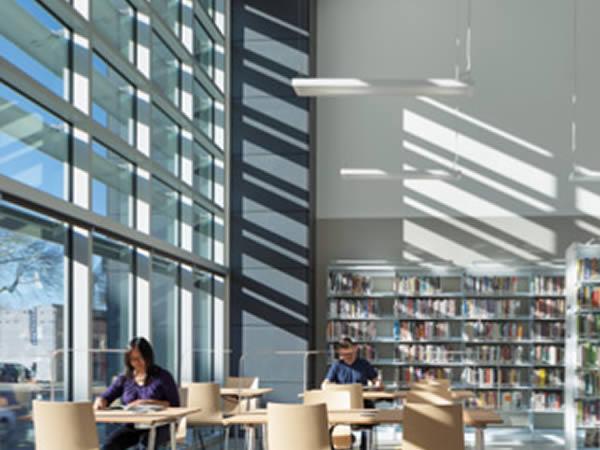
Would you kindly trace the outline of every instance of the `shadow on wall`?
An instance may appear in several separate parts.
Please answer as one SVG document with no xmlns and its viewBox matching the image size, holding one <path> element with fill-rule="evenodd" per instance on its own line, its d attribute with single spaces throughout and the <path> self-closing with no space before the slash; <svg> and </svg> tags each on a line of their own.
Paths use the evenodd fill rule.
<svg viewBox="0 0 600 450">
<path fill-rule="evenodd" d="M 232 3 L 232 94 L 231 225 L 230 264 L 231 268 L 230 317 L 232 358 L 230 372 L 250 376 L 260 376 L 261 384 L 276 387 L 285 395 L 295 396 L 302 376 L 301 357 L 294 357 L 292 362 L 273 355 L 276 350 L 300 350 L 308 348 L 311 336 L 309 295 L 311 281 L 309 269 L 310 252 L 309 243 L 311 208 L 309 192 L 309 102 L 295 97 L 290 84 L 290 78 L 308 72 L 309 33 L 308 28 L 308 0 L 288 2 L 244 1 L 239 0 Z M 293 392 L 285 393 L 285 386 L 294 385 Z M 242 368 L 238 367 L 241 355 L 246 354 Z M 285 366 L 285 371 L 272 369 L 279 364 Z"/>
</svg>

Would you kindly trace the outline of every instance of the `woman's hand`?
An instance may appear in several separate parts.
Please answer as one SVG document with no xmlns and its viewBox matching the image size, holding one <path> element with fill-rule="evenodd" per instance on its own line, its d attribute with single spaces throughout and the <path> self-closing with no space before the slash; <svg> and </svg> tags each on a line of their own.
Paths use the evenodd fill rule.
<svg viewBox="0 0 600 450">
<path fill-rule="evenodd" d="M 95 400 L 95 401 L 93 406 L 94 410 L 99 410 L 106 409 L 108 405 L 106 400 L 105 399 L 101 397 L 97 397 Z"/>
</svg>

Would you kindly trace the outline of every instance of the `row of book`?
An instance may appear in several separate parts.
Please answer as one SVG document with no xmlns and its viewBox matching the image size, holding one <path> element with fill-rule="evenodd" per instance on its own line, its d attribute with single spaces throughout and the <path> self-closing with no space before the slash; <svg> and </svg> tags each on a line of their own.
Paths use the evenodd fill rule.
<svg viewBox="0 0 600 450">
<path fill-rule="evenodd" d="M 508 299 L 504 300 L 488 299 L 466 299 L 463 304 L 463 315 L 466 317 L 489 318 L 499 318 L 515 316 L 528 316 L 530 313 L 530 305 L 528 299 Z"/>
<path fill-rule="evenodd" d="M 394 323 L 393 335 L 394 339 L 406 341 L 447 338 L 453 338 L 457 336 L 451 336 L 451 328 L 449 322 L 428 321 L 430 322 L 421 322 L 399 321 L 397 319 Z"/>
<path fill-rule="evenodd" d="M 485 387 L 489 387 L 500 384 L 500 385 L 513 386 L 528 385 L 530 381 L 528 369 L 510 368 L 465 368 L 463 372 L 463 381 L 468 384 Z"/>
<path fill-rule="evenodd" d="M 578 306 L 585 309 L 600 309 L 600 286 L 584 286 L 577 290 L 577 294 Z"/>
<path fill-rule="evenodd" d="M 363 295 L 371 293 L 372 282 L 371 277 L 350 272 L 329 272 L 329 292 L 335 294 L 339 293 L 344 294 Z"/>
<path fill-rule="evenodd" d="M 425 379 L 452 379 L 452 370 L 447 368 L 431 368 L 409 367 L 402 367 L 400 368 L 396 368 L 395 373 L 395 378 L 399 386 L 405 386 L 411 383 Z"/>
<path fill-rule="evenodd" d="M 519 277 L 513 276 L 466 276 L 464 279 L 465 290 L 471 292 L 495 294 L 494 293 L 518 292 L 519 286 Z"/>
<path fill-rule="evenodd" d="M 534 313 L 536 318 L 564 318 L 565 312 L 565 300 L 556 298 L 537 298 L 535 301 L 535 308 Z"/>
<path fill-rule="evenodd" d="M 579 354 L 579 359 L 578 364 L 586 367 L 600 367 L 600 354 L 598 351 L 598 346 L 589 342 L 580 345 Z"/>
<path fill-rule="evenodd" d="M 534 348 L 534 363 L 541 364 L 560 365 L 564 364 L 564 347 L 560 346 L 552 345 L 536 345 Z"/>
<path fill-rule="evenodd" d="M 554 368 L 550 369 L 546 368 L 542 368 L 534 370 L 533 375 L 533 382 L 534 386 L 539 387 L 561 387 L 564 383 L 564 370 L 562 369 Z"/>
<path fill-rule="evenodd" d="M 532 339 L 564 339 L 565 333 L 565 326 L 564 322 L 536 322 L 533 326 L 533 332 Z"/>
<path fill-rule="evenodd" d="M 565 292 L 565 280 L 564 276 L 555 276 L 535 275 L 532 281 L 532 286 L 534 294 L 549 295 L 563 295 Z"/>
<path fill-rule="evenodd" d="M 582 374 L 579 378 L 579 385 L 578 387 L 580 396 L 591 396 L 600 397 L 600 372 L 597 372 L 587 372 Z"/>
<path fill-rule="evenodd" d="M 397 293 L 410 295 L 412 294 L 425 295 L 442 293 L 441 277 L 429 277 L 407 276 L 403 276 L 401 277 L 396 277 L 394 281 L 394 289 Z"/>
<path fill-rule="evenodd" d="M 461 360 L 460 353 L 450 347 L 441 345 L 398 345 L 395 349 L 395 360 L 402 362 L 415 362 L 432 363 L 455 362 L 460 362 Z"/>
<path fill-rule="evenodd" d="M 590 426 L 600 426 L 600 400 L 579 400 L 576 402 L 577 406 L 577 421 L 579 425 Z"/>
<path fill-rule="evenodd" d="M 495 322 L 469 322 L 464 324 L 464 333 L 467 338 L 472 339 L 491 339 L 498 340 L 502 339 L 519 340 L 526 339 L 529 334 L 527 325 L 520 322 L 505 322 L 501 323 Z"/>
<path fill-rule="evenodd" d="M 576 264 L 577 278 L 580 280 L 591 280 L 600 279 L 600 258 L 584 258 L 577 260 Z"/>
<path fill-rule="evenodd" d="M 327 338 L 331 341 L 338 341 L 341 337 L 346 336 L 356 340 L 371 340 L 377 337 L 377 330 L 375 324 L 372 322 L 367 322 L 363 321 L 355 322 L 350 321 L 346 322 L 333 322 L 329 321 L 327 327 Z"/>
<path fill-rule="evenodd" d="M 532 396 L 532 408 L 537 411 L 546 410 L 557 410 L 563 408 L 563 397 L 562 393 L 558 392 L 535 392 Z"/>
<path fill-rule="evenodd" d="M 521 345 L 517 346 L 513 345 L 479 345 L 466 348 L 466 359 L 470 361 L 482 363 L 514 364 L 527 363 L 528 359 L 528 354 Z"/>
<path fill-rule="evenodd" d="M 477 406 L 485 408 L 498 409 L 507 411 L 510 410 L 518 410 L 527 408 L 527 402 L 523 392 L 517 391 L 504 391 L 500 393 L 493 391 L 485 391 L 477 393 Z"/>
<path fill-rule="evenodd" d="M 379 302 L 374 299 L 340 299 L 330 301 L 329 310 L 330 317 L 349 318 L 366 318 L 377 317 L 379 314 Z"/>
<path fill-rule="evenodd" d="M 600 314 L 586 314 L 578 317 L 578 329 L 580 336 L 589 337 L 600 336 Z"/>
<path fill-rule="evenodd" d="M 426 317 L 455 317 L 459 310 L 460 300 L 447 298 L 441 299 L 418 299 L 408 298 L 406 299 L 396 299 L 394 302 L 393 309 L 395 316 L 413 316 L 417 317 L 421 316 Z"/>
</svg>

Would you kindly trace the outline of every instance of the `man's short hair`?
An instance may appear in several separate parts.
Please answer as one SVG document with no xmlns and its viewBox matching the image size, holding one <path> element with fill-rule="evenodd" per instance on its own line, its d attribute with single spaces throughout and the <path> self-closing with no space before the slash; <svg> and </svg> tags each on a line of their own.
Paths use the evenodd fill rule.
<svg viewBox="0 0 600 450">
<path fill-rule="evenodd" d="M 354 341 L 349 337 L 342 337 L 339 341 L 337 345 L 338 349 L 353 349 L 355 345 Z"/>
</svg>

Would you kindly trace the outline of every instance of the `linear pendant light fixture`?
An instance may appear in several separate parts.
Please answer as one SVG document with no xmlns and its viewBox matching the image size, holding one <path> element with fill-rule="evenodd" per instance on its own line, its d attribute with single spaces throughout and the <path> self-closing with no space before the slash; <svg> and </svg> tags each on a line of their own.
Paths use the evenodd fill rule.
<svg viewBox="0 0 600 450">
<path fill-rule="evenodd" d="M 466 70 L 461 74 L 456 71 L 455 78 L 396 79 L 364 79 L 349 77 L 332 78 L 328 77 L 299 77 L 291 79 L 291 84 L 296 94 L 301 97 L 369 96 L 386 95 L 411 96 L 442 96 L 473 95 L 474 85 L 471 80 L 471 0 L 468 0 L 468 7 L 467 30 L 465 47 L 466 57 Z M 457 26 L 456 42 L 459 42 Z"/>
<path fill-rule="evenodd" d="M 416 169 L 404 170 L 398 173 L 391 173 L 380 169 L 372 168 L 342 168 L 339 173 L 343 179 L 360 181 L 365 180 L 393 181 L 396 180 L 459 180 L 462 176 L 462 171 L 455 169 L 442 169 L 420 170 Z"/>
</svg>

